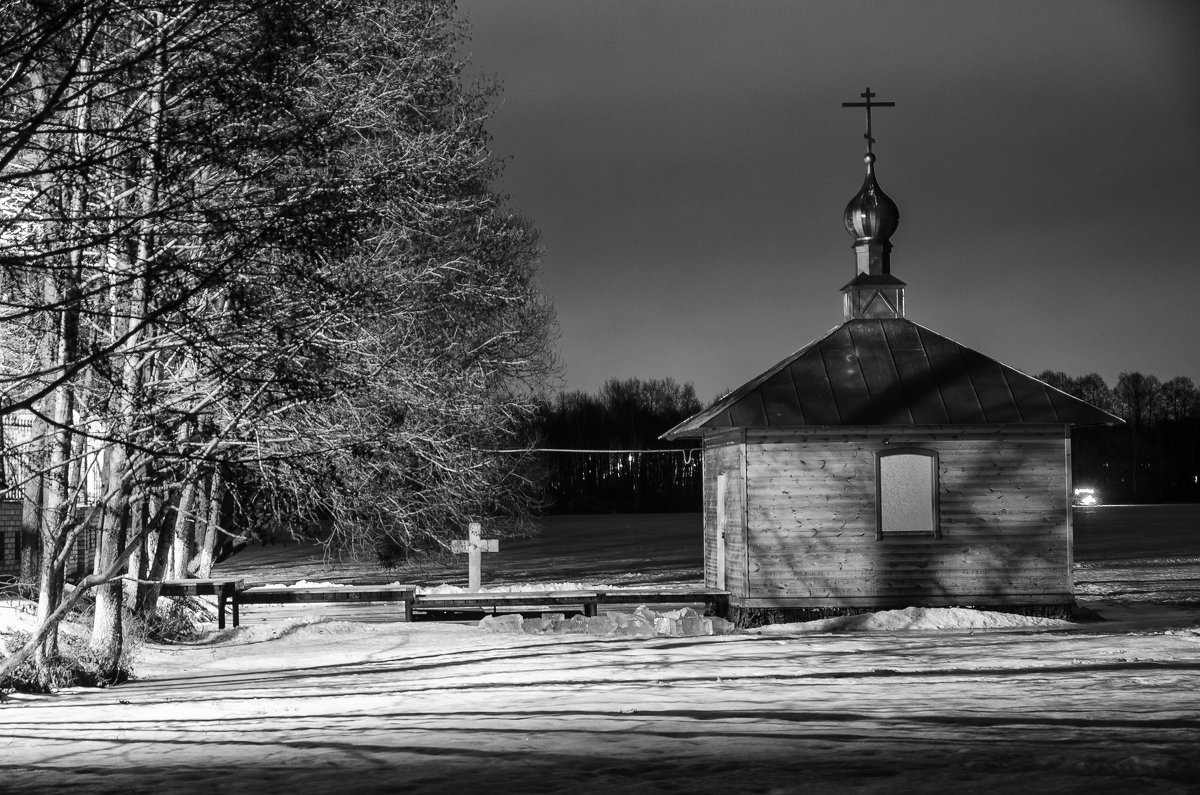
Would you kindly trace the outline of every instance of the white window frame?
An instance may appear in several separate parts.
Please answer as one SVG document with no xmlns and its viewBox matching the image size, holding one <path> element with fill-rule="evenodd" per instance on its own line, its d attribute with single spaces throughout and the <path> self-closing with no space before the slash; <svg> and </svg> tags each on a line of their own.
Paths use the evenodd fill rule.
<svg viewBox="0 0 1200 795">
<path fill-rule="evenodd" d="M 940 515 L 938 499 L 939 487 L 939 459 L 937 450 L 915 447 L 898 447 L 877 451 L 875 456 L 876 492 L 876 516 L 877 538 L 881 539 L 901 537 L 925 537 L 940 538 Z M 927 528 L 905 530 L 885 529 L 885 492 L 883 480 L 884 459 L 898 456 L 920 457 L 927 460 L 929 467 L 930 498 L 929 503 L 929 523 Z"/>
</svg>

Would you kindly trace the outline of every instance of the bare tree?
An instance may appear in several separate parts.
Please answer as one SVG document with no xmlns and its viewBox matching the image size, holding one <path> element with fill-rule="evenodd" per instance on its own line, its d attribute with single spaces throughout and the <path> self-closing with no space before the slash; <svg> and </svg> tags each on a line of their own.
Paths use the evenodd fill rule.
<svg viewBox="0 0 1200 795">
<path fill-rule="evenodd" d="M 230 0 L 210 4 L 165 0 L 78 0 L 47 15 L 47 3 L 17 2 L 2 26 L 5 81 L 0 89 L 0 204 L 6 215 L 0 234 L 1 415 L 28 412 L 35 420 L 20 452 L 29 522 L 40 534 L 39 630 L 27 648 L 0 663 L 0 676 L 32 652 L 41 664 L 54 654 L 57 621 L 90 589 L 97 591 L 92 647 L 117 676 L 127 595 L 117 580 L 129 572 L 144 581 L 133 607 L 152 607 L 158 579 L 208 569 L 218 539 L 225 494 L 241 497 L 269 525 L 297 517 L 336 527 L 327 539 L 390 556 L 439 545 L 451 521 L 490 512 L 519 521 L 526 507 L 515 459 L 491 451 L 519 443 L 534 389 L 549 367 L 550 311 L 533 282 L 538 240 L 527 222 L 506 211 L 489 187 L 497 168 L 486 147 L 489 89 L 464 87 L 455 53 L 459 35 L 446 2 Z M 65 598 L 60 587 L 77 541 L 85 531 L 100 534 L 95 569 Z"/>
<path fill-rule="evenodd" d="M 442 551 L 469 517 L 489 516 L 496 530 L 522 531 L 532 502 L 522 459 L 505 450 L 529 446 L 534 395 L 554 366 L 550 350 L 552 313 L 533 281 L 540 244 L 528 221 L 506 210 L 490 186 L 497 169 L 487 150 L 486 120 L 491 86 L 464 87 L 455 54 L 459 39 L 446 3 L 378 0 L 360 4 L 335 35 L 342 45 L 313 67 L 324 85 L 319 97 L 338 106 L 351 133 L 335 151 L 334 165 L 359 198 L 362 227 L 330 279 L 355 286 L 350 304 L 331 313 L 329 333 L 341 335 L 345 355 L 328 376 L 341 385 L 334 398 L 275 415 L 274 435 L 287 452 L 241 479 L 247 504 L 268 505 L 276 517 L 295 511 L 295 526 L 322 527 L 329 542 L 390 560 L 418 551 Z"/>
<path fill-rule="evenodd" d="M 109 571 L 126 557 L 131 497 L 157 494 L 158 514 L 141 523 L 144 532 L 177 515 L 177 496 L 207 474 L 195 456 L 221 454 L 211 429 L 239 434 L 249 412 L 243 394 L 264 395 L 255 372 L 249 386 L 208 365 L 200 342 L 212 344 L 232 278 L 258 252 L 283 253 L 276 230 L 294 224 L 290 216 L 302 190 L 281 195 L 269 163 L 280 154 L 280 140 L 299 141 L 293 151 L 312 145 L 294 131 L 214 145 L 221 132 L 249 126 L 280 104 L 249 103 L 228 84 L 261 76 L 248 61 L 263 54 L 257 47 L 266 27 L 277 32 L 269 3 L 96 2 L 68 3 L 43 27 L 46 4 L 15 4 L 7 41 L 30 49 L 7 49 L 9 79 L 3 96 L 4 202 L 10 213 L 3 235 L 4 303 L 0 321 L 16 344 L 4 352 L 4 413 L 25 410 L 36 415 L 39 433 L 27 441 L 26 496 L 40 532 L 38 667 L 55 654 L 55 623 L 67 561 L 84 530 L 100 534 L 96 570 Z M 116 582 L 87 580 L 97 591 L 92 647 L 115 667 L 122 643 L 123 590 Z M 102 460 L 103 474 L 85 513 L 84 481 Z M 218 423 L 233 410 L 240 422 Z"/>
</svg>

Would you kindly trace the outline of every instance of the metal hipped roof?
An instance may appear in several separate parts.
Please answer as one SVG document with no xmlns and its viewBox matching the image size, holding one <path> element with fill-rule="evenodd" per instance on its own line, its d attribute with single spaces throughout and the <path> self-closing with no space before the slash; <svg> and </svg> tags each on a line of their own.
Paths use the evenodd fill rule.
<svg viewBox="0 0 1200 795">
<path fill-rule="evenodd" d="M 1089 425 L 1121 423 L 1117 417 L 904 318 L 850 320 L 665 433 L 662 438 L 696 437 L 730 427 L 759 427 L 865 425 L 1054 424 Z"/>
</svg>

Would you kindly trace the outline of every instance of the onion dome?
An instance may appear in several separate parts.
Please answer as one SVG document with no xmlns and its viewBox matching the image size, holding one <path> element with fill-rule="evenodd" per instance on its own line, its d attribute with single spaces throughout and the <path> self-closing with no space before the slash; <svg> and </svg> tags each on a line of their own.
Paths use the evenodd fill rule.
<svg viewBox="0 0 1200 795">
<path fill-rule="evenodd" d="M 846 207 L 843 218 L 846 230 L 855 238 L 854 246 L 865 244 L 881 244 L 890 248 L 890 236 L 896 231 L 899 221 L 899 213 L 897 205 L 882 191 L 875 178 L 874 169 L 875 155 L 869 152 L 864 158 L 866 165 L 866 175 L 862 188 Z"/>
<path fill-rule="evenodd" d="M 845 228 L 854 238 L 856 276 L 842 289 L 845 320 L 903 318 L 905 313 L 905 283 L 892 275 L 890 267 L 891 235 L 898 229 L 899 213 L 897 205 L 879 187 L 874 172 L 875 156 L 872 151 L 871 110 L 875 107 L 893 107 L 894 103 L 873 102 L 874 95 L 868 87 L 861 95 L 865 102 L 843 103 L 843 107 L 863 107 L 866 111 L 866 175 L 861 189 L 845 208 L 843 219 Z"/>
</svg>

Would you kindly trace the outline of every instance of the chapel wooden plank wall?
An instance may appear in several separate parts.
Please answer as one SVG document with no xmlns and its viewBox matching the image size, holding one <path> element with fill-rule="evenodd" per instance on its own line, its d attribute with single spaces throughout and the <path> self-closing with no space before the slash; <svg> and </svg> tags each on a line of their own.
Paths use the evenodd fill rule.
<svg viewBox="0 0 1200 795">
<path fill-rule="evenodd" d="M 747 510 L 744 556 L 731 545 L 726 550 L 727 585 L 740 605 L 751 607 L 882 607 L 912 604 L 945 605 L 1063 604 L 1071 602 L 1071 531 L 1069 509 L 1069 440 L 1065 426 L 952 427 L 926 426 L 882 432 L 879 427 L 746 430 L 745 441 L 745 502 Z M 875 454 L 890 447 L 914 447 L 937 450 L 939 536 L 877 536 Z M 714 463 L 730 467 L 737 446 L 727 442 L 712 452 Z M 706 497 L 706 562 L 714 560 L 707 545 L 716 542 L 709 519 L 711 497 Z M 745 575 L 734 576 L 740 562 L 746 566 Z"/>
</svg>

